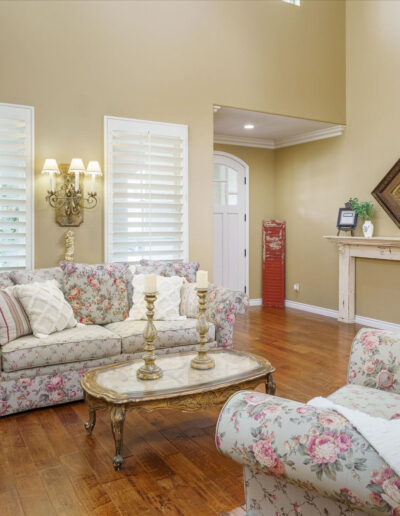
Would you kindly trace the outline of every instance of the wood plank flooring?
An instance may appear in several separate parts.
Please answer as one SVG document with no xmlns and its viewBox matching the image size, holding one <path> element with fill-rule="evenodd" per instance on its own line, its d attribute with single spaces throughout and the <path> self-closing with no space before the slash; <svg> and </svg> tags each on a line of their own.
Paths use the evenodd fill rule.
<svg viewBox="0 0 400 516">
<path fill-rule="evenodd" d="M 126 459 L 122 471 L 114 472 L 111 462 L 114 451 L 108 416 L 106 412 L 99 412 L 93 436 L 88 438 L 82 426 L 87 417 L 85 404 L 81 402 L 35 411 L 0 419 L 0 516 L 16 516 L 135 515 L 200 516 L 219 515 L 242 516 L 244 499 L 241 467 L 232 461 L 219 455 L 214 444 L 214 433 L 218 409 L 188 414 L 176 411 L 129 412 L 125 424 L 124 455 Z M 288 309 L 251 308 L 247 314 L 238 318 L 235 328 L 235 348 L 254 352 L 268 358 L 276 368 L 277 395 L 301 401 L 305 401 L 316 395 L 327 395 L 345 383 L 347 365 L 351 342 L 360 326 L 341 324 L 333 319 Z"/>
</svg>

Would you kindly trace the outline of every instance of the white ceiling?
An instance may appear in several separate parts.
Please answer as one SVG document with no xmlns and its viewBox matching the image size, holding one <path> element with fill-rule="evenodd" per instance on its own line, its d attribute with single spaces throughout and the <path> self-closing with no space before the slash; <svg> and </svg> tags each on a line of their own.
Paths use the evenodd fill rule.
<svg viewBox="0 0 400 516">
<path fill-rule="evenodd" d="M 343 132 L 344 127 L 335 124 L 302 119 L 225 107 L 222 107 L 214 113 L 214 133 L 216 142 L 227 137 L 233 140 L 237 139 L 239 144 L 242 139 L 257 140 L 259 144 L 254 146 L 264 146 L 268 148 L 276 148 L 333 136 L 337 136 Z M 249 123 L 254 124 L 254 129 L 248 130 L 244 129 L 244 125 Z M 262 145 L 260 140 L 265 141 L 265 145 Z"/>
</svg>

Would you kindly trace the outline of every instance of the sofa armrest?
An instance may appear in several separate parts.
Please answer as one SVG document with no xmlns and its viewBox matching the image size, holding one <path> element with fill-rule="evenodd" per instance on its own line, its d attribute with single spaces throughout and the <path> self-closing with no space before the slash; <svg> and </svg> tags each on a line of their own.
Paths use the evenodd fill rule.
<svg viewBox="0 0 400 516">
<path fill-rule="evenodd" d="M 238 291 L 234 291 L 226 288 L 210 285 L 207 297 L 207 309 L 206 314 L 207 320 L 215 325 L 216 333 L 216 340 L 219 347 L 232 347 L 233 343 L 232 337 L 233 333 L 233 327 L 236 315 L 245 313 L 248 307 L 248 298 L 245 293 Z"/>
<path fill-rule="evenodd" d="M 382 390 L 400 393 L 400 333 L 367 328 L 363 328 L 357 334 L 353 341 L 350 356 L 348 371 L 348 383 L 357 384 Z"/>
<path fill-rule="evenodd" d="M 319 409 L 296 402 L 256 392 L 243 391 L 233 395 L 227 402 L 221 412 L 216 431 L 216 444 L 221 452 L 242 464 L 263 472 L 267 475 L 280 477 L 307 490 L 314 490 L 322 495 L 364 510 L 369 513 L 389 513 L 393 506 L 400 506 L 400 479 L 369 444 L 344 417 L 335 412 L 324 409 Z"/>
</svg>

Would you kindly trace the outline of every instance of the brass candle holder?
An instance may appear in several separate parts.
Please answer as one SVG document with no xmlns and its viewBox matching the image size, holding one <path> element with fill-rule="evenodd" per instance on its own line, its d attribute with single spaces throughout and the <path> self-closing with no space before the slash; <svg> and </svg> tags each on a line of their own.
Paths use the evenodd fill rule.
<svg viewBox="0 0 400 516">
<path fill-rule="evenodd" d="M 198 355 L 191 360 L 191 367 L 195 369 L 204 370 L 210 369 L 215 367 L 215 362 L 212 358 L 207 355 L 208 349 L 207 343 L 207 339 L 206 335 L 208 330 L 208 327 L 205 314 L 206 310 L 206 297 L 208 290 L 207 288 L 197 288 L 197 293 L 199 300 L 199 315 L 197 325 L 197 330 L 200 336 L 199 339 Z"/>
<path fill-rule="evenodd" d="M 157 297 L 157 292 L 152 293 L 145 293 L 145 299 L 147 306 L 147 324 L 143 334 L 146 344 L 144 349 L 145 353 L 143 357 L 144 361 L 144 365 L 137 370 L 137 378 L 143 380 L 153 380 L 161 378 L 164 372 L 155 364 L 154 347 L 153 343 L 157 334 L 156 328 L 153 322 L 154 312 L 154 304 Z"/>
</svg>

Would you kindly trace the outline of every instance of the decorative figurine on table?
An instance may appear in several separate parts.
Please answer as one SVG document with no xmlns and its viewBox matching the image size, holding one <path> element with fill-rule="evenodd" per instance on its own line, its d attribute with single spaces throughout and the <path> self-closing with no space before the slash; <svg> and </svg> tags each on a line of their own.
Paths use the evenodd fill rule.
<svg viewBox="0 0 400 516">
<path fill-rule="evenodd" d="M 143 380 L 153 380 L 161 378 L 164 372 L 155 363 L 154 348 L 155 350 L 154 341 L 158 332 L 153 322 L 154 312 L 154 304 L 157 297 L 157 293 L 156 289 L 157 285 L 157 279 L 155 274 L 145 275 L 144 290 L 144 296 L 147 306 L 147 324 L 143 334 L 146 343 L 144 348 L 145 352 L 143 357 L 144 361 L 144 365 L 137 370 L 137 378 Z"/>
<path fill-rule="evenodd" d="M 196 278 L 197 293 L 199 300 L 199 315 L 197 325 L 197 329 L 199 333 L 199 340 L 198 355 L 191 360 L 191 367 L 195 369 L 206 370 L 215 367 L 215 361 L 207 355 L 208 348 L 207 343 L 207 336 L 208 326 L 205 313 L 206 311 L 206 297 L 208 290 L 208 271 L 197 271 Z"/>
</svg>

